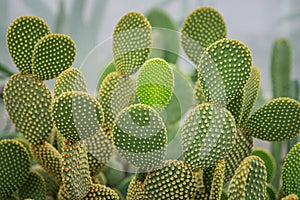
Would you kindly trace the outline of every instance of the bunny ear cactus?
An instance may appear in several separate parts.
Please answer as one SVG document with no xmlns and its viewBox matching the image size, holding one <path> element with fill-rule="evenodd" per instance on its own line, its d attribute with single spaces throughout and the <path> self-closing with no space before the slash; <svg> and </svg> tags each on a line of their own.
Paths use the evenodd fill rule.
<svg viewBox="0 0 300 200">
<path fill-rule="evenodd" d="M 0 141 L 0 197 L 6 197 L 10 196 L 24 184 L 28 178 L 30 173 L 30 158 L 28 152 L 24 146 L 19 142 L 15 140 L 11 139 L 5 139 Z"/>
<path fill-rule="evenodd" d="M 32 67 L 33 63 L 32 59 L 35 46 L 41 38 L 49 34 L 50 34 L 50 30 L 47 24 L 41 19 L 37 17 L 31 16 L 23 16 L 16 19 L 9 27 L 7 34 L 7 43 L 10 54 L 15 64 L 20 71 L 20 72 L 24 74 L 28 74 L 32 73 Z"/>
<path fill-rule="evenodd" d="M 46 187 L 45 182 L 43 178 L 39 173 L 35 171 L 31 171 L 28 178 L 19 191 L 19 195 L 20 199 L 33 199 L 46 200 Z"/>
<path fill-rule="evenodd" d="M 266 171 L 264 163 L 259 157 L 255 156 L 250 156 L 246 158 L 245 158 L 236 171 L 234 176 L 231 181 L 229 187 L 229 200 L 243 199 L 247 199 L 252 200 L 263 199 L 265 198 L 266 190 Z"/>
<path fill-rule="evenodd" d="M 223 18 L 218 11 L 213 8 L 207 7 L 202 7 L 195 10 L 191 13 L 189 15 L 185 20 L 181 32 L 181 43 L 183 48 L 185 52 L 192 61 L 197 65 L 199 64 L 199 60 L 204 50 L 213 43 L 217 41 L 226 37 L 226 26 Z"/>
<path fill-rule="evenodd" d="M 130 75 L 136 72 L 149 56 L 150 55 L 151 39 L 151 26 L 149 22 L 141 13 L 135 12 L 130 12 L 122 17 L 116 26 L 113 35 L 113 52 L 116 70 L 126 75 Z"/>
<path fill-rule="evenodd" d="M 78 69 L 74 68 L 70 68 L 59 74 L 59 75 L 56 79 L 54 90 L 54 96 L 55 98 L 60 96 L 61 94 L 65 92 L 76 91 L 87 92 L 87 86 L 84 78 L 83 75 Z"/>
<path fill-rule="evenodd" d="M 142 172 L 150 170 L 161 165 L 166 153 L 167 138 L 166 133 L 166 128 L 164 123 L 162 119 L 156 111 L 150 107 L 142 104 L 137 104 L 129 107 L 123 110 L 118 116 L 115 123 L 113 130 L 113 137 L 114 143 L 117 149 L 121 155 Z"/>
<path fill-rule="evenodd" d="M 285 160 L 282 172 L 283 190 L 286 195 L 294 194 L 300 197 L 300 181 L 299 183 L 300 177 L 300 164 L 299 166 L 300 160 L 300 155 L 299 157 L 300 151 L 300 143 L 297 143 L 290 151 L 287 156 Z"/>
<path fill-rule="evenodd" d="M 297 195 L 293 194 L 287 196 L 283 198 L 281 199 L 283 200 L 298 200 L 299 199 Z"/>
<path fill-rule="evenodd" d="M 194 108 L 185 121 L 182 131 L 182 143 L 184 154 L 184 158 L 187 164 L 194 169 L 204 168 L 212 166 L 220 161 L 227 153 L 233 146 L 236 134 L 236 129 L 233 117 L 226 109 L 216 107 L 208 103 L 204 103 Z"/>
<path fill-rule="evenodd" d="M 128 187 L 128 189 L 127 193 L 126 200 L 144 200 L 144 181 L 139 180 L 137 177 L 138 176 L 134 176 L 131 181 Z"/>
<path fill-rule="evenodd" d="M 94 183 L 91 187 L 89 193 L 81 200 L 87 200 L 102 199 L 119 200 L 121 200 L 118 193 L 114 190 L 110 188 L 103 185 L 95 184 Z"/>
<path fill-rule="evenodd" d="M 4 102 L 5 106 L 10 118 L 15 125 L 18 131 L 22 133 L 29 142 L 31 144 L 37 145 L 43 143 L 47 139 L 50 134 L 53 127 L 53 123 L 52 119 L 50 115 L 50 109 L 52 101 L 51 92 L 44 83 L 35 79 L 30 75 L 14 74 L 16 75 L 11 76 L 4 89 Z"/>
<path fill-rule="evenodd" d="M 74 42 L 69 36 L 61 34 L 49 34 L 40 39 L 34 48 L 32 59 L 32 71 L 34 78 L 41 80 L 47 80 L 55 78 L 62 72 L 70 67 L 73 63 L 75 59 L 76 51 L 76 47 Z"/>
<path fill-rule="evenodd" d="M 137 92 L 140 103 L 147 105 L 152 107 L 160 113 L 167 105 L 171 98 L 173 90 L 174 84 L 174 75 L 172 70 L 168 63 L 164 60 L 155 58 L 150 60 L 146 61 L 141 69 L 137 79 Z"/>
</svg>

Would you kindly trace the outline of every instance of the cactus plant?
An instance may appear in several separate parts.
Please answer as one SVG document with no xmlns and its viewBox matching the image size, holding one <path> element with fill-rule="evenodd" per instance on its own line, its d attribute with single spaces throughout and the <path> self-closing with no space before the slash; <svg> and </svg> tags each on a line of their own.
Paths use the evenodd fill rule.
<svg viewBox="0 0 300 200">
<path fill-rule="evenodd" d="M 272 177 L 273 162 L 264 152 L 255 150 L 252 155 L 253 137 L 269 141 L 282 141 L 287 140 L 299 134 L 300 103 L 286 97 L 273 100 L 252 113 L 259 89 L 260 77 L 258 68 L 252 66 L 252 56 L 248 47 L 240 41 L 226 38 L 226 27 L 223 18 L 215 9 L 205 7 L 194 10 L 187 18 L 182 28 L 181 43 L 186 54 L 197 66 L 198 79 L 194 88 L 195 104 L 184 121 L 183 116 L 193 104 L 187 101 L 181 109 L 181 100 L 192 100 L 192 91 L 185 91 L 190 84 L 181 70 L 161 58 L 154 58 L 147 60 L 151 52 L 151 24 L 141 13 L 131 12 L 122 17 L 114 29 L 112 49 L 114 60 L 106 69 L 101 77 L 97 97 L 90 95 L 82 73 L 77 68 L 70 68 L 75 58 L 76 50 L 75 43 L 67 36 L 59 34 L 52 34 L 44 21 L 35 17 L 20 17 L 10 27 L 7 34 L 10 53 L 20 72 L 10 78 L 4 89 L 4 102 L 9 115 L 17 130 L 24 135 L 30 147 L 20 139 L 6 139 L 0 141 L 0 199 L 46 199 L 46 194 L 52 198 L 77 200 L 108 199 L 120 200 L 128 188 L 127 199 L 257 199 L 274 198 L 274 189 L 266 184 Z M 298 167 L 299 149 L 297 144 L 288 155 L 283 168 L 283 196 L 287 199 L 295 199 L 298 194 Z M 55 78 L 54 98 L 43 81 Z M 168 160 L 167 151 L 179 157 L 175 160 Z M 31 168 L 30 153 L 38 164 Z M 167 145 L 169 140 L 174 143 L 171 149 Z M 180 155 L 179 142 L 182 146 L 183 156 Z M 136 170 L 136 174 L 127 173 L 131 170 Z M 230 181 L 227 195 L 226 184 Z M 24 51 L 25 57 L 21 56 L 20 51 Z M 183 121 L 180 134 L 177 133 Z M 180 98 L 187 94 L 190 98 Z M 33 28 L 41 32 L 36 33 Z"/>
</svg>

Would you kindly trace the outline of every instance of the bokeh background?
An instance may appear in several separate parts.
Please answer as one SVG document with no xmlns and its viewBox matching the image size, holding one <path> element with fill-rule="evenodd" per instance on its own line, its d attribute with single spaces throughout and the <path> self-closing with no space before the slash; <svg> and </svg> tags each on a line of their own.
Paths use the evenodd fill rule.
<svg viewBox="0 0 300 200">
<path fill-rule="evenodd" d="M 264 95 L 267 100 L 271 98 L 271 93 L 270 65 L 272 44 L 276 38 L 281 37 L 289 38 L 292 48 L 292 78 L 300 80 L 300 0 L 253 0 L 249 1 L 231 0 L 153 0 L 149 1 L 135 0 L 19 0 L 0 0 L 0 63 L 9 67 L 12 72 L 18 72 L 9 56 L 6 43 L 6 32 L 9 25 L 14 19 L 22 15 L 34 15 L 43 18 L 50 26 L 52 32 L 57 32 L 70 35 L 75 41 L 77 46 L 77 57 L 74 66 L 80 68 L 86 74 L 93 74 L 97 78 L 91 77 L 87 77 L 89 87 L 93 87 L 99 74 L 112 57 L 111 46 L 111 37 L 114 27 L 119 19 L 126 13 L 130 11 L 138 11 L 145 14 L 153 8 L 160 8 L 167 12 L 172 18 L 180 30 L 183 20 L 191 11 L 200 6 L 211 6 L 217 9 L 223 16 L 227 25 L 228 37 L 240 40 L 248 46 L 252 52 L 254 65 L 258 67 L 261 71 L 262 88 Z M 0 131 L 6 131 L 14 127 L 6 125 L 8 120 L 2 103 L 0 101 Z M 187 65 L 185 61 L 177 63 L 185 72 L 190 73 L 192 69 L 191 65 Z M 0 88 L 7 81 L 7 77 L 0 75 Z M 261 146 L 268 147 L 268 143 L 262 143 L 256 140 L 256 146 Z"/>
</svg>

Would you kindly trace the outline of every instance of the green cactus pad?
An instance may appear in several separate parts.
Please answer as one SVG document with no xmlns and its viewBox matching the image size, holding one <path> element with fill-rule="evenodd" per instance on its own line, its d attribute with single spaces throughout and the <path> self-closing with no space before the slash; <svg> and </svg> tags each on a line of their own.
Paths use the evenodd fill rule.
<svg viewBox="0 0 300 200">
<path fill-rule="evenodd" d="M 103 121 L 103 114 L 101 106 L 99 102 L 88 94 L 83 92 L 65 92 L 55 99 L 53 103 L 52 114 L 54 122 L 56 127 L 63 136 L 68 142 L 74 143 L 77 141 L 91 137 L 99 132 L 101 125 Z"/>
<path fill-rule="evenodd" d="M 254 151 L 253 149 L 252 155 L 258 156 L 259 157 L 263 160 L 266 167 L 267 173 L 267 182 L 269 183 L 272 179 L 275 172 L 276 165 L 275 160 L 272 155 L 265 150 L 263 149 L 255 149 Z"/>
<path fill-rule="evenodd" d="M 225 168 L 226 164 L 224 160 L 221 160 L 216 166 L 215 173 L 214 171 L 214 176 L 211 187 L 209 199 L 212 200 L 219 200 L 221 197 L 223 184 L 224 182 L 224 176 Z"/>
<path fill-rule="evenodd" d="M 287 195 L 292 194 L 296 194 L 299 198 L 300 196 L 300 181 L 299 183 L 300 177 L 300 143 L 297 143 L 290 151 L 287 155 L 284 164 L 282 171 L 282 177 L 284 193 Z"/>
<path fill-rule="evenodd" d="M 64 186 L 65 185 L 61 185 L 59 189 L 58 195 L 58 199 L 61 200 L 76 200 L 76 198 L 72 198 L 67 192 Z"/>
<path fill-rule="evenodd" d="M 163 60 L 158 58 L 154 58 L 146 61 L 141 69 L 137 79 L 137 92 L 140 103 L 147 105 L 152 107 L 159 112 L 160 112 L 166 107 L 170 100 L 172 95 L 174 84 L 174 76 L 173 72 L 171 68 L 167 62 Z"/>
<path fill-rule="evenodd" d="M 283 198 L 281 199 L 283 200 L 298 200 L 299 199 L 297 195 L 293 194 L 287 196 Z"/>
<path fill-rule="evenodd" d="M 87 92 L 87 86 L 84 78 L 83 75 L 78 69 L 74 68 L 69 68 L 61 73 L 56 79 L 54 90 L 54 95 L 55 97 L 59 97 L 62 93 L 72 91 L 78 91 Z"/>
<path fill-rule="evenodd" d="M 112 156 L 114 149 L 112 141 L 107 137 L 103 131 L 98 132 L 100 133 L 94 134 L 94 135 L 83 140 L 82 142 L 85 146 L 87 149 L 88 160 L 89 164 L 89 168 L 91 175 L 94 175 L 98 173 L 108 162 Z"/>
<path fill-rule="evenodd" d="M 265 198 L 266 190 L 266 175 L 267 175 L 264 163 L 259 157 L 255 156 L 246 157 L 236 171 L 234 176 L 231 181 L 229 187 L 229 200 L 243 199 L 256 200 Z"/>
<path fill-rule="evenodd" d="M 166 129 L 165 125 L 162 119 L 156 111 L 150 107 L 142 104 L 137 104 L 129 107 L 123 110 L 119 115 L 116 120 L 113 130 L 113 138 L 115 145 L 122 157 L 123 157 L 136 167 L 138 167 L 141 171 L 146 170 L 152 170 L 153 168 L 161 165 L 166 153 L 167 140 Z"/>
<path fill-rule="evenodd" d="M 250 156 L 253 148 L 253 139 L 252 137 L 247 135 L 244 131 L 239 128 L 237 130 L 237 134 L 235 140 L 235 142 L 232 148 L 228 153 L 224 159 L 226 163 L 225 174 L 225 183 L 227 183 L 233 176 L 236 170 L 244 159 L 249 156 Z"/>
<path fill-rule="evenodd" d="M 96 199 L 103 200 L 101 199 L 106 200 L 104 199 L 111 200 L 121 200 L 118 193 L 114 190 L 106 186 L 97 184 L 93 184 L 91 187 L 89 193 L 81 200 L 98 200 Z"/>
<path fill-rule="evenodd" d="M 255 102 L 258 96 L 260 85 L 260 72 L 258 68 L 256 67 L 252 67 L 252 70 L 249 78 L 244 90 L 245 90 L 245 92 L 243 100 L 242 112 L 241 117 L 241 121 L 240 119 L 241 124 L 246 123 L 246 122 L 248 119 L 255 104 Z M 238 120 L 237 123 L 239 122 Z"/>
<path fill-rule="evenodd" d="M 200 82 L 200 80 L 197 80 L 194 87 L 194 100 L 196 105 L 202 104 L 203 103 L 208 102 L 204 93 L 204 91 Z"/>
<path fill-rule="evenodd" d="M 213 8 L 207 7 L 202 7 L 195 10 L 191 13 L 189 15 L 185 20 L 181 32 L 181 43 L 185 52 L 192 61 L 197 65 L 198 65 L 201 54 L 204 50 L 206 48 L 213 43 L 217 41 L 226 37 L 226 26 L 223 18 L 219 12 Z"/>
<path fill-rule="evenodd" d="M 46 200 L 46 187 L 45 182 L 43 178 L 39 173 L 35 171 L 31 171 L 28 178 L 21 188 L 20 187 L 19 194 L 20 200 L 33 199 L 42 200 Z"/>
<path fill-rule="evenodd" d="M 14 196 L 10 196 L 4 197 L 0 196 L 0 200 L 18 200 L 20 199 Z"/>
<path fill-rule="evenodd" d="M 141 13 L 135 12 L 130 12 L 121 18 L 115 28 L 113 35 L 113 53 L 116 67 L 117 71 L 127 75 L 131 75 L 137 71 L 150 55 L 151 39 L 151 26 L 149 22 Z"/>
<path fill-rule="evenodd" d="M 182 131 L 182 143 L 184 154 L 184 158 L 187 164 L 194 169 L 204 168 L 213 166 L 221 160 L 230 150 L 233 146 L 236 134 L 236 129 L 235 125 L 234 120 L 230 112 L 223 108 L 219 108 L 212 105 L 208 103 L 204 103 L 194 108 L 194 109 L 188 116 L 184 123 Z"/>
<path fill-rule="evenodd" d="M 30 163 L 30 158 L 27 149 L 18 141 L 11 139 L 5 139 L 0 141 L 0 196 L 6 197 L 11 195 L 18 189 L 22 186 L 27 179 L 29 175 Z"/>
<path fill-rule="evenodd" d="M 252 136 L 263 140 L 270 141 L 278 141 L 276 142 L 287 140 L 294 137 L 300 133 L 300 125 L 299 121 L 300 111 L 300 103 L 294 100 L 287 98 L 277 98 L 259 108 L 249 119 L 245 125 L 245 131 Z"/>
<path fill-rule="evenodd" d="M 19 132 L 21 132 L 29 142 L 29 143 L 34 145 L 41 144 L 47 139 L 51 132 L 53 126 L 53 122 L 51 118 L 50 111 L 51 103 L 52 99 L 50 90 L 46 86 L 43 82 L 33 79 L 31 75 L 26 75 L 16 74 L 11 76 L 6 85 L 4 89 L 4 102 L 5 106 L 10 118 L 15 125 Z"/>
<path fill-rule="evenodd" d="M 34 48 L 32 60 L 32 65 L 33 63 L 32 70 L 33 75 L 36 79 L 43 80 L 47 80 L 55 78 L 62 72 L 70 67 L 73 63 L 75 59 L 76 51 L 76 47 L 74 42 L 69 36 L 61 34 L 49 34 L 40 39 Z"/>
<path fill-rule="evenodd" d="M 43 169 L 41 166 L 37 165 L 32 168 L 39 173 L 43 178 L 45 180 L 46 188 L 46 195 L 49 196 L 56 198 L 59 191 L 59 186 L 57 182 L 53 177 L 53 176 Z"/>
<path fill-rule="evenodd" d="M 136 176 L 134 176 L 131 181 L 128 187 L 127 196 L 126 195 L 126 200 L 143 200 L 145 199 L 144 194 L 144 183 L 143 181 L 139 181 Z"/>
<path fill-rule="evenodd" d="M 66 143 L 62 150 L 62 181 L 67 194 L 72 198 L 80 200 L 86 196 L 90 190 L 92 185 L 92 181 L 89 170 L 88 159 L 87 155 L 86 150 L 80 142 L 72 144 Z"/>
<path fill-rule="evenodd" d="M 9 52 L 13 60 L 20 72 L 24 74 L 28 74 L 32 72 L 31 68 L 32 66 L 32 59 L 34 47 L 39 40 L 46 35 L 50 34 L 50 30 L 47 24 L 40 18 L 32 16 L 21 16 L 14 21 L 9 27 L 7 34 L 7 43 Z"/>
<path fill-rule="evenodd" d="M 102 126 L 104 130 L 111 130 L 116 118 L 120 111 L 132 104 L 134 102 L 135 88 L 135 83 L 133 79 L 127 76 L 122 75 L 120 72 L 112 72 L 105 78 L 100 88 L 98 95 L 98 100 L 102 107 L 104 115 L 104 121 Z"/>
<path fill-rule="evenodd" d="M 47 142 L 42 143 L 44 144 L 39 145 L 31 146 L 31 151 L 34 157 L 39 164 L 50 174 L 55 178 L 58 183 L 61 183 L 61 179 L 62 179 L 61 175 L 62 163 L 62 159 L 61 155 L 52 145 Z"/>
<path fill-rule="evenodd" d="M 198 77 L 202 86 L 205 95 L 209 102 L 211 102 L 217 105 L 226 106 L 227 102 L 229 102 L 237 95 L 242 91 L 246 84 L 249 78 L 251 70 L 252 62 L 252 57 L 250 51 L 247 46 L 240 42 L 236 40 L 230 39 L 222 39 L 210 45 L 202 55 L 198 67 Z"/>
<path fill-rule="evenodd" d="M 181 161 L 167 161 L 163 167 L 154 171 L 150 172 L 147 176 L 145 180 L 144 191 L 145 199 L 192 199 L 196 190 L 195 185 L 195 178 L 191 170 Z"/>
</svg>

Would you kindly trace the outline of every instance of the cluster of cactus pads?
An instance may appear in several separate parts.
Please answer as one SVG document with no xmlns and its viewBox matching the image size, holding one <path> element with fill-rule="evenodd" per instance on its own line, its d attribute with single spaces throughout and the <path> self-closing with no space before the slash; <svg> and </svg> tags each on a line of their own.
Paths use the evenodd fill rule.
<svg viewBox="0 0 300 200">
<path fill-rule="evenodd" d="M 229 199 L 233 200 L 246 199 L 274 199 L 276 195 L 272 187 L 268 184 L 272 178 L 275 166 L 272 157 L 263 150 L 253 150 L 253 137 L 272 142 L 287 140 L 299 134 L 300 102 L 287 98 L 279 98 L 273 100 L 252 113 L 260 85 L 260 76 L 258 68 L 252 66 L 252 56 L 247 46 L 236 40 L 226 38 L 226 27 L 222 16 L 213 8 L 203 7 L 195 10 L 185 19 L 181 32 L 181 43 L 186 55 L 197 65 L 198 77 L 194 91 L 195 106 L 187 115 L 180 130 L 183 155 L 182 159 L 174 160 L 166 160 L 168 138 L 166 124 L 162 114 L 172 98 L 175 81 L 174 67 L 161 58 L 148 59 L 151 51 L 151 24 L 141 13 L 131 12 L 122 17 L 116 26 L 113 35 L 113 43 L 114 69 L 104 77 L 96 97 L 89 95 L 83 74 L 77 69 L 71 67 L 75 59 L 76 49 L 74 41 L 66 35 L 51 33 L 49 27 L 41 18 L 25 16 L 18 18 L 10 25 L 7 34 L 7 42 L 10 54 L 20 73 L 10 77 L 4 89 L 4 103 L 10 118 L 24 138 L 6 139 L 0 141 L 0 199 L 29 199 L 42 200 L 49 196 L 62 200 L 122 199 L 120 192 L 103 184 L 99 175 L 115 152 L 136 168 L 136 174 L 128 185 L 127 200 L 150 199 L 181 199 L 206 200 Z M 300 142 L 288 154 L 282 170 L 283 187 L 280 194 L 283 199 L 297 199 L 300 195 Z M 49 90 L 43 81 L 55 78 L 54 94 Z M 136 80 L 132 78 L 134 73 L 138 73 Z"/>
</svg>

